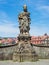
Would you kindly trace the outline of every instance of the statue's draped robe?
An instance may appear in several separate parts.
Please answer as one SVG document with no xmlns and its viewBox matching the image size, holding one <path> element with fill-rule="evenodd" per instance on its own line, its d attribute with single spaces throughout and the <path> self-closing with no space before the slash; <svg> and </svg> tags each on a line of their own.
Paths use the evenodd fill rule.
<svg viewBox="0 0 49 65">
<path fill-rule="evenodd" d="M 28 12 L 24 12 L 20 14 L 19 15 L 19 24 L 20 32 L 29 32 L 30 28 L 29 26 L 30 22 L 30 17 L 29 19 L 30 15 L 29 17 L 30 14 Z"/>
</svg>

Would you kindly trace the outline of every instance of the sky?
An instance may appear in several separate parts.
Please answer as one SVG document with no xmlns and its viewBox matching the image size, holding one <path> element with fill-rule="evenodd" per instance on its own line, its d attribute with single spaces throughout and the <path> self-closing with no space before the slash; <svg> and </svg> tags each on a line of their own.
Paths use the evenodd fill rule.
<svg viewBox="0 0 49 65">
<path fill-rule="evenodd" d="M 49 36 L 49 0 L 0 0 L 0 37 L 17 37 L 19 34 L 19 30 L 18 25 L 19 27 L 18 18 L 19 13 L 23 12 L 23 5 L 26 4 L 28 9 L 28 12 L 30 12 L 31 23 L 30 26 L 30 35 L 33 36 L 37 36 L 44 35 L 46 32 Z"/>
</svg>

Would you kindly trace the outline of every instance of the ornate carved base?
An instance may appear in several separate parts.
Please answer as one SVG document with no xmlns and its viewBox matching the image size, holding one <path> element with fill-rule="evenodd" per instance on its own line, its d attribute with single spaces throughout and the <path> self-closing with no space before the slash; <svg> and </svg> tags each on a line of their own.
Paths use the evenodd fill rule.
<svg viewBox="0 0 49 65">
<path fill-rule="evenodd" d="M 17 50 L 16 51 L 13 56 L 13 60 L 16 61 L 21 61 L 19 62 L 28 61 L 34 61 L 38 60 L 38 57 L 35 51 L 31 45 L 30 40 L 31 37 L 30 36 L 26 37 L 28 36 L 24 37 L 18 37 L 19 41 Z"/>
</svg>

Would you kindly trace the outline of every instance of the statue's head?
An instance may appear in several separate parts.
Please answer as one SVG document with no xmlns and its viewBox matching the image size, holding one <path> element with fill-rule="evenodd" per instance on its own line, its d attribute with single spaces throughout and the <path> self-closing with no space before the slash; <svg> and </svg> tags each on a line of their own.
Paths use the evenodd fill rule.
<svg viewBox="0 0 49 65">
<path fill-rule="evenodd" d="M 25 4 L 23 7 L 24 12 L 27 12 L 27 6 Z"/>
</svg>

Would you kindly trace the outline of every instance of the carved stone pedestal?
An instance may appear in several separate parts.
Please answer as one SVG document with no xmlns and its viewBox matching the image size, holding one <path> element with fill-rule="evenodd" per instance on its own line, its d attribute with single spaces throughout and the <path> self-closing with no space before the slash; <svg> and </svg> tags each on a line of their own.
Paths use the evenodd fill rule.
<svg viewBox="0 0 49 65">
<path fill-rule="evenodd" d="M 35 51 L 31 45 L 30 40 L 31 37 L 30 36 L 26 36 L 24 37 L 18 37 L 19 42 L 18 40 L 19 43 L 18 44 L 18 48 L 17 48 L 15 53 L 13 55 L 13 60 L 16 61 L 22 62 L 29 61 L 37 61 L 38 59 L 38 57 Z"/>
</svg>

